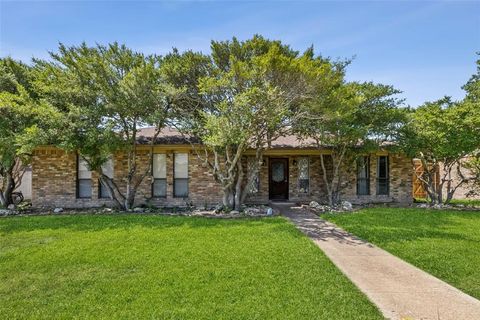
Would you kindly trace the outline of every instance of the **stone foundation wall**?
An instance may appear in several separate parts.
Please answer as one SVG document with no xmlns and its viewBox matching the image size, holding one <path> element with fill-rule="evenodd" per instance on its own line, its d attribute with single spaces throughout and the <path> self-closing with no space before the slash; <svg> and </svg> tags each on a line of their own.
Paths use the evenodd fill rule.
<svg viewBox="0 0 480 320">
<path fill-rule="evenodd" d="M 88 199 L 77 199 L 76 179 L 77 173 L 77 156 L 73 153 L 67 153 L 61 150 L 53 148 L 35 150 L 32 163 L 32 203 L 34 207 L 53 207 L 76 208 L 107 206 L 112 206 L 111 200 L 99 198 L 99 188 L 98 175 L 92 171 L 92 197 Z M 221 186 L 215 181 L 208 167 L 193 152 L 189 152 L 189 194 L 187 198 L 178 198 L 173 196 L 173 173 L 174 151 L 168 151 L 166 159 L 167 171 L 167 197 L 159 198 L 152 197 L 152 178 L 149 174 L 141 184 L 137 191 L 136 204 L 151 204 L 157 206 L 184 206 L 188 205 L 203 206 L 211 206 L 220 203 L 222 198 Z M 388 196 L 382 196 L 376 195 L 376 170 L 377 156 L 372 154 L 370 158 L 370 195 L 360 196 L 356 195 L 356 172 L 354 166 L 344 172 L 348 172 L 348 185 L 342 192 L 341 198 L 357 204 L 366 203 L 380 203 L 389 202 L 412 203 L 412 172 L 410 160 L 402 155 L 394 154 L 389 154 L 390 184 L 390 192 Z M 298 169 L 298 161 L 302 156 L 284 156 L 288 158 L 289 168 L 289 201 L 307 203 L 313 200 L 320 202 L 326 202 L 326 191 L 319 156 L 309 156 L 309 190 L 305 193 L 299 192 Z M 247 203 L 260 203 L 265 204 L 269 202 L 269 156 L 264 156 L 264 163 L 260 169 L 260 183 L 258 192 L 247 197 Z M 127 172 L 127 160 L 124 154 L 117 154 L 114 158 L 114 180 L 124 192 L 126 187 L 124 178 Z M 139 156 L 138 166 L 141 173 L 149 167 L 149 158 L 148 151 L 144 151 Z M 327 156 L 325 162 L 328 173 L 332 170 L 331 162 Z M 247 159 L 244 157 L 245 167 Z"/>
</svg>

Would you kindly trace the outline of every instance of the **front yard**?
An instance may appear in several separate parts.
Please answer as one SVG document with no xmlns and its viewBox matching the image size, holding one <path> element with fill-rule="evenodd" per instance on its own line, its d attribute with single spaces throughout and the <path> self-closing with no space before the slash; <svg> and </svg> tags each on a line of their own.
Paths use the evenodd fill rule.
<svg viewBox="0 0 480 320">
<path fill-rule="evenodd" d="M 379 312 L 333 265 L 317 247 L 283 218 L 221 220 L 201 218 L 124 215 L 108 216 L 79 215 L 75 216 L 49 216 L 4 218 L 0 219 L 0 313 L 4 319 L 23 318 L 112 318 L 213 319 L 381 319 Z"/>
<path fill-rule="evenodd" d="M 375 208 L 373 209 L 365 209 L 355 213 L 338 215 L 328 214 L 322 215 L 322 217 L 333 222 L 348 231 L 362 238 L 371 242 L 414 265 L 445 281 L 476 298 L 480 300 L 480 212 L 466 211 L 414 209 L 384 208 Z"/>
</svg>

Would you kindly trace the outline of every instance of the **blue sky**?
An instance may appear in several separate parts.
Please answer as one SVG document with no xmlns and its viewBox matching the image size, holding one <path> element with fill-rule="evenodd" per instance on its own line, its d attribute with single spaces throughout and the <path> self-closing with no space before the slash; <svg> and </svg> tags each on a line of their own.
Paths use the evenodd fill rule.
<svg viewBox="0 0 480 320">
<path fill-rule="evenodd" d="M 85 41 L 90 44 L 117 41 L 144 52 L 164 54 L 174 47 L 208 52 L 210 39 L 223 40 L 236 36 L 241 39 L 246 39 L 256 33 L 282 41 L 301 51 L 313 44 L 317 52 L 325 56 L 344 58 L 356 57 L 347 74 L 350 80 L 371 81 L 390 84 L 403 91 L 402 97 L 412 106 L 447 95 L 460 99 L 463 95 L 461 87 L 475 71 L 475 52 L 480 51 L 480 1 L 303 1 L 171 1 L 167 2 L 151 1 L 10 1 L 0 0 L 0 56 L 9 56 L 26 61 L 33 57 L 44 58 L 48 56 L 47 51 L 56 49 L 58 43 L 75 44 Z"/>
</svg>

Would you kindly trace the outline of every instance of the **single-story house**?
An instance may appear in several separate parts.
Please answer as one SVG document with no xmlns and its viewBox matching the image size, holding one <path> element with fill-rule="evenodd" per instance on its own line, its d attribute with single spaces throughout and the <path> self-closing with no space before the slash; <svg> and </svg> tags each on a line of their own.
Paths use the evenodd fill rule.
<svg viewBox="0 0 480 320">
<path fill-rule="evenodd" d="M 221 202 L 222 194 L 220 186 L 214 179 L 208 167 L 197 155 L 192 145 L 176 130 L 169 128 L 162 130 L 153 147 L 147 143 L 153 136 L 153 131 L 150 127 L 140 130 L 138 142 L 139 160 L 139 170 L 148 169 L 149 153 L 152 147 L 154 152 L 151 174 L 144 179 L 139 188 L 136 199 L 138 205 L 148 203 L 157 206 L 213 205 Z M 307 141 L 300 141 L 294 136 L 284 136 L 274 141 L 271 146 L 264 154 L 264 160 L 254 186 L 250 187 L 247 203 L 265 203 L 276 200 L 297 202 L 326 201 L 326 191 L 322 176 L 320 153 L 329 154 L 328 148 L 320 150 Z M 84 161 L 76 153 L 68 153 L 51 145 L 35 149 L 32 162 L 32 203 L 34 207 L 64 207 L 74 208 L 108 206 L 112 204 L 107 191 L 100 183 L 96 172 L 89 171 Z M 412 174 L 411 159 L 399 153 L 392 153 L 387 150 L 380 150 L 364 156 L 359 163 L 343 171 L 349 183 L 342 191 L 342 199 L 355 203 L 378 203 L 393 202 L 407 204 L 412 202 Z M 120 153 L 113 156 L 104 169 L 123 189 L 122 179 L 125 175 L 127 165 L 125 156 Z M 253 150 L 242 159 L 247 171 L 254 156 Z"/>
</svg>

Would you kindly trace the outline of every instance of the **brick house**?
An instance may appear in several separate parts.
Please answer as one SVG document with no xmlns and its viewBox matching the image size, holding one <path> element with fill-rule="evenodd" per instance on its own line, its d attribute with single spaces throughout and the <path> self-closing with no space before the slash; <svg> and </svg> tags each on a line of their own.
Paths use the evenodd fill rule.
<svg viewBox="0 0 480 320">
<path fill-rule="evenodd" d="M 162 131 L 153 147 L 153 156 L 152 174 L 143 181 L 138 190 L 136 200 L 138 204 L 151 204 L 157 206 L 214 205 L 221 202 L 222 194 L 220 186 L 214 179 L 207 166 L 198 158 L 191 145 L 175 130 L 166 128 Z M 299 141 L 294 135 L 280 138 L 273 142 L 271 148 L 265 151 L 264 160 L 255 184 L 251 189 L 247 199 L 247 203 L 267 203 L 273 200 L 301 202 L 317 201 L 321 202 L 326 200 L 320 160 L 320 152 L 329 153 L 328 149 L 321 151 L 306 142 Z M 99 182 L 96 172 L 90 172 L 81 158 L 76 153 L 69 153 L 51 146 L 46 146 L 35 149 L 32 164 L 32 203 L 34 207 L 63 207 L 74 208 L 107 206 L 112 205 L 106 191 Z M 412 202 L 412 184 L 411 161 L 403 155 L 383 150 L 364 156 L 358 164 L 344 170 L 349 184 L 342 192 L 342 199 L 356 204 L 393 202 L 406 204 Z M 118 180 L 121 188 L 121 178 L 125 173 L 127 165 L 125 156 L 120 153 L 113 156 L 104 168 L 104 172 Z M 152 130 L 148 128 L 141 130 L 138 141 L 140 171 L 148 169 L 149 153 L 152 147 L 146 144 L 152 134 Z M 253 150 L 242 159 L 247 170 L 254 155 Z"/>
</svg>

